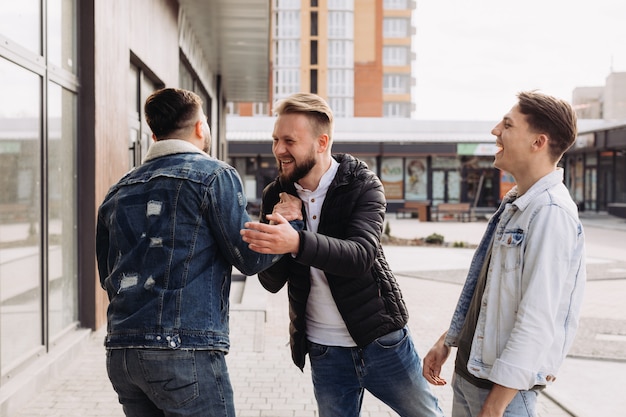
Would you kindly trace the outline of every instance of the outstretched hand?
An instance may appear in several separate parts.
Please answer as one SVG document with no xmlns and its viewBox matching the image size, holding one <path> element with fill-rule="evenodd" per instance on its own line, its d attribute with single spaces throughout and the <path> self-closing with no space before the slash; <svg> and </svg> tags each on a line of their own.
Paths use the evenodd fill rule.
<svg viewBox="0 0 626 417">
<path fill-rule="evenodd" d="M 300 238 L 298 233 L 281 214 L 275 213 L 266 215 L 271 224 L 266 224 L 258 222 L 246 222 L 240 233 L 243 239 L 253 251 L 265 254 L 276 254 L 297 253 L 299 249 Z"/>
</svg>

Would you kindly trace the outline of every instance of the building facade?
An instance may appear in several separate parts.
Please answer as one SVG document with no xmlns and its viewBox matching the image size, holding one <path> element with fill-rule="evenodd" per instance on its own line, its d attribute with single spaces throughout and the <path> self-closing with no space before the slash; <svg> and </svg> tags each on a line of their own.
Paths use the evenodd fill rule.
<svg viewBox="0 0 626 417">
<path fill-rule="evenodd" d="M 502 197 L 513 185 L 511 177 L 502 173 L 493 167 L 493 156 L 496 150 L 494 137 L 490 132 L 496 121 L 423 121 L 411 119 L 371 118 L 336 118 L 333 139 L 333 153 L 349 153 L 364 161 L 380 177 L 385 189 L 389 212 L 394 212 L 408 201 L 424 202 L 431 206 L 441 203 L 469 203 L 478 211 L 493 212 Z M 263 188 L 277 176 L 276 162 L 272 154 L 272 133 L 275 117 L 229 117 L 227 135 L 230 163 L 236 167 L 242 177 L 248 200 L 253 204 L 260 200 Z"/>
<path fill-rule="evenodd" d="M 407 202 L 420 202 L 432 207 L 442 203 L 469 203 L 475 213 L 488 215 L 494 211 L 506 192 L 514 186 L 513 176 L 494 168 L 495 138 L 490 132 L 497 121 L 425 121 L 409 119 L 361 118 L 337 118 L 333 138 L 333 153 L 349 153 L 364 161 L 382 179 L 388 204 L 387 211 L 393 213 Z M 565 172 L 565 182 L 581 211 L 603 212 L 626 217 L 626 122 L 612 122 L 603 120 L 579 119 L 578 124 L 579 135 L 575 144 L 559 162 Z M 271 153 L 274 117 L 229 117 L 227 135 L 230 163 L 237 168 L 243 180 L 247 198 L 252 205 L 258 204 L 264 187 L 277 176 L 276 162 Z"/>
<path fill-rule="evenodd" d="M 224 112 L 227 101 L 268 101 L 270 0 L 105 0 L 36 0 L 23 2 L 4 2 L 0 12 L 0 236 L 0 415 L 9 416 L 51 377 L 90 331 L 105 325 L 108 301 L 97 277 L 95 259 L 95 226 L 97 209 L 109 187 L 134 166 L 138 165 L 150 145 L 151 135 L 141 109 L 147 96 L 160 87 L 183 87 L 197 92 L 203 99 L 213 136 L 212 155 L 226 159 Z"/>
<path fill-rule="evenodd" d="M 574 200 L 582 211 L 600 211 L 626 218 L 626 120 L 619 122 L 598 121 L 599 126 L 579 127 L 579 133 L 576 143 L 564 156 L 563 163 L 566 169 L 566 183 Z"/>
<path fill-rule="evenodd" d="M 415 33 L 411 18 L 415 5 L 415 0 L 272 0 L 270 98 L 268 102 L 245 103 L 229 103 L 230 113 L 242 116 L 270 116 L 272 103 L 291 94 L 304 91 L 318 94 L 326 99 L 338 117 L 392 117 L 409 118 L 414 108 L 410 90 L 415 83 L 411 70 L 415 57 L 412 47 L 412 37 Z"/>
</svg>

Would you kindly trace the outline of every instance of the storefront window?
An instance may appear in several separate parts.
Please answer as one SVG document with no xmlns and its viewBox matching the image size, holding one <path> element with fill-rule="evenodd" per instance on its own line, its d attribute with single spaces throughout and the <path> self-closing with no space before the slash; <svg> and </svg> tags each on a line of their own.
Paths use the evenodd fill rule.
<svg viewBox="0 0 626 417">
<path fill-rule="evenodd" d="M 42 333 L 41 240 L 41 153 L 40 115 L 41 105 L 41 78 L 37 75 L 0 58 L 0 91 L 9 99 L 0 101 L 0 369 L 3 376 L 25 358 L 33 354 L 42 344 Z"/>
<path fill-rule="evenodd" d="M 381 169 L 381 174 L 380 178 L 384 186 L 385 194 L 387 200 L 401 200 L 403 197 L 403 158 L 393 157 L 382 158 Z"/>
<path fill-rule="evenodd" d="M 427 200 L 428 196 L 427 194 L 428 190 L 428 179 L 427 160 L 425 156 L 421 158 L 409 158 L 406 160 L 405 179 L 405 199 L 414 201 L 419 200 Z"/>
<path fill-rule="evenodd" d="M 76 177 L 76 161 L 75 140 L 76 112 L 75 95 L 55 84 L 50 83 L 48 89 L 48 256 L 49 332 L 52 339 L 78 320 L 77 316 L 76 235 L 74 228 L 76 224 Z"/>
</svg>

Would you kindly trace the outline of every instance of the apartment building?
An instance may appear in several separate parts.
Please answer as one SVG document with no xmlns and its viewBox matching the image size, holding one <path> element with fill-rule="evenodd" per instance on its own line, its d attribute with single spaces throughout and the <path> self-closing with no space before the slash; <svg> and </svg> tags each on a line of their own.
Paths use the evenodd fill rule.
<svg viewBox="0 0 626 417">
<path fill-rule="evenodd" d="M 410 93 L 415 81 L 411 71 L 415 56 L 412 50 L 412 35 L 416 32 L 412 22 L 412 14 L 416 6 L 415 0 L 272 0 L 271 45 L 270 98 L 268 102 L 229 102 L 229 114 L 244 116 L 271 116 L 271 106 L 275 101 L 297 92 L 309 92 L 318 94 L 327 100 L 337 117 L 386 117 L 409 118 L 415 107 Z"/>
</svg>

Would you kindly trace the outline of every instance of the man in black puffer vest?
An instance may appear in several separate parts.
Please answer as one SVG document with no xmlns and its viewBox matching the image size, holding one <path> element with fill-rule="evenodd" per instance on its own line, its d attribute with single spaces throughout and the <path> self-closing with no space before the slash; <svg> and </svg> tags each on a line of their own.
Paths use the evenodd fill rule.
<svg viewBox="0 0 626 417">
<path fill-rule="evenodd" d="M 320 417 L 359 417 L 365 389 L 405 417 L 427 417 L 444 415 L 422 374 L 421 362 L 407 328 L 408 314 L 400 289 L 383 253 L 380 238 L 383 231 L 386 202 L 382 185 L 378 177 L 362 162 L 347 154 L 331 156 L 333 114 L 327 103 L 318 95 L 299 93 L 279 102 L 275 110 L 277 115 L 273 135 L 273 151 L 279 167 L 279 178 L 267 186 L 263 193 L 261 223 L 247 223 L 241 234 L 252 250 L 262 253 L 290 254 L 258 276 L 262 284 L 268 291 L 275 293 L 288 283 L 291 322 L 290 329 L 293 362 L 302 369 L 309 353 L 313 381 Z M 296 204 L 301 199 L 306 228 L 299 232 L 283 225 L 286 221 L 280 214 Z M 284 227 L 274 227 L 264 223 L 278 224 Z"/>
</svg>

